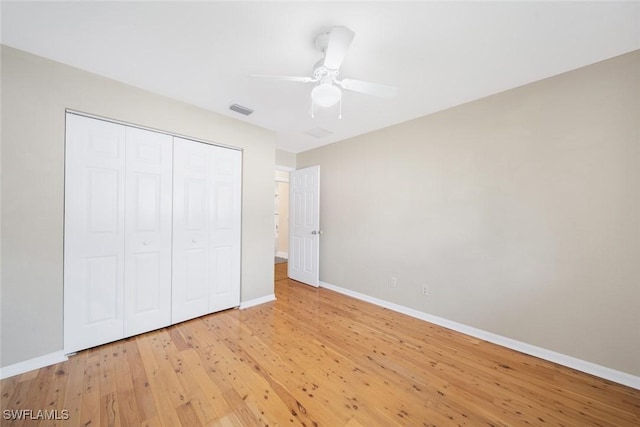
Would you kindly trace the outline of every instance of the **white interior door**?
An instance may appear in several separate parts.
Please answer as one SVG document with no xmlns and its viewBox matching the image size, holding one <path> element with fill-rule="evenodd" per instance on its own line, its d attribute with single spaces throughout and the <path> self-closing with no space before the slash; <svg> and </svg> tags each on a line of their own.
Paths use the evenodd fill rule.
<svg viewBox="0 0 640 427">
<path fill-rule="evenodd" d="M 172 205 L 172 136 L 127 126 L 126 131 L 125 236 L 124 336 L 130 336 L 169 325 L 171 321 Z"/>
<path fill-rule="evenodd" d="M 125 225 L 125 126 L 73 115 L 67 113 L 65 188 L 64 300 L 64 344 L 66 352 L 72 352 L 122 338 L 123 327 L 124 241 Z"/>
<path fill-rule="evenodd" d="M 210 250 L 209 263 L 210 270 L 209 285 L 209 311 L 213 312 L 238 306 L 240 302 L 240 271 L 241 249 L 241 179 L 242 155 L 241 151 L 212 146 L 208 146 L 208 158 L 210 177 L 210 191 L 209 195 L 210 209 L 209 246 Z"/>
<path fill-rule="evenodd" d="M 319 240 L 321 232 L 319 226 L 319 216 L 320 166 L 315 166 L 290 172 L 290 236 L 288 270 L 288 276 L 292 279 L 314 286 L 319 286 Z"/>
<path fill-rule="evenodd" d="M 208 313 L 209 301 L 208 285 L 209 267 L 209 220 L 210 210 L 209 189 L 208 146 L 179 138 L 174 138 L 174 159 L 173 254 L 172 307 L 172 324 Z"/>
</svg>

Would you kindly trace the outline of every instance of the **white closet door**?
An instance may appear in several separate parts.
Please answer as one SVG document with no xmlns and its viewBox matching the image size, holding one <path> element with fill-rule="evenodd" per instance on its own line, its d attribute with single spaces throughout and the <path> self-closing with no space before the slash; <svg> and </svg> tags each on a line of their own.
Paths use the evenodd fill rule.
<svg viewBox="0 0 640 427">
<path fill-rule="evenodd" d="M 124 298 L 124 336 L 129 336 L 166 326 L 171 322 L 172 200 L 172 137 L 164 134 L 128 127 L 126 127 L 126 162 L 125 255 Z"/>
<path fill-rule="evenodd" d="M 125 130 L 124 126 L 67 114 L 65 198 L 64 294 L 65 352 L 72 352 L 121 338 L 123 333 L 124 234 L 125 184 Z"/>
<path fill-rule="evenodd" d="M 238 305 L 240 295 L 241 152 L 68 113 L 67 117 L 65 191 L 64 305 L 65 352 L 73 352 Z"/>
<path fill-rule="evenodd" d="M 208 149 L 207 145 L 174 137 L 174 165 L 173 246 L 172 315 L 172 324 L 208 313 L 209 281 L 209 218 L 210 214 Z"/>
<path fill-rule="evenodd" d="M 211 272 L 209 294 L 209 311 L 214 312 L 238 306 L 240 302 L 241 214 L 241 151 L 212 146 L 209 148 L 210 181 L 211 224 L 209 229 L 210 255 L 210 266 Z"/>
<path fill-rule="evenodd" d="M 172 323 L 176 323 L 216 311 L 238 306 L 240 301 L 241 213 L 241 152 L 178 138 L 174 138 L 174 226 Z"/>
</svg>

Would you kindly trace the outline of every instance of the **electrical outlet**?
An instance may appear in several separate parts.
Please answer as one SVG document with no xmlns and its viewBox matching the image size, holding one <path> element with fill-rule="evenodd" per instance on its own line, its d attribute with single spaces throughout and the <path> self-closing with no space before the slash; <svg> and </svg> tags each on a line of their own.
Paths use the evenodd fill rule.
<svg viewBox="0 0 640 427">
<path fill-rule="evenodd" d="M 429 294 L 429 288 L 427 284 L 423 284 L 422 287 L 422 293 L 424 296 L 428 296 Z"/>
<path fill-rule="evenodd" d="M 395 277 L 391 277 L 390 282 L 390 287 L 392 288 L 396 288 L 397 286 L 397 278 Z"/>
</svg>

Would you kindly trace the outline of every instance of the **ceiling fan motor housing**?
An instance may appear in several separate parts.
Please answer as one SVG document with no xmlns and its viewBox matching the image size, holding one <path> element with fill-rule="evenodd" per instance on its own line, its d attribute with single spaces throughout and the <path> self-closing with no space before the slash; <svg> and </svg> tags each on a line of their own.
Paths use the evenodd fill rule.
<svg viewBox="0 0 640 427">
<path fill-rule="evenodd" d="M 323 31 L 316 36 L 314 40 L 314 44 L 317 49 L 323 53 L 325 53 L 330 39 L 330 32 L 328 31 Z"/>
<path fill-rule="evenodd" d="M 323 82 L 328 82 L 326 81 L 332 82 L 337 78 L 339 74 L 339 70 L 334 70 L 326 67 L 323 63 L 324 59 L 322 59 L 316 63 L 314 67 L 313 74 L 314 79 Z"/>
</svg>

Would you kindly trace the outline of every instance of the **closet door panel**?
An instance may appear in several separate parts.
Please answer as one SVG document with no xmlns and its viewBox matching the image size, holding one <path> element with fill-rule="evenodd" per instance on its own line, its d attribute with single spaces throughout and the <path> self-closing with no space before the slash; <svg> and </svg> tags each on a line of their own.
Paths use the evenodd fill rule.
<svg viewBox="0 0 640 427">
<path fill-rule="evenodd" d="M 92 257 L 86 257 L 86 261 L 84 275 L 86 281 L 84 291 L 84 301 L 86 313 L 85 321 L 89 325 L 98 325 L 103 322 L 109 322 L 119 318 L 118 272 L 118 256 L 94 256 Z"/>
<path fill-rule="evenodd" d="M 209 171 L 207 159 L 208 146 L 179 138 L 174 138 L 174 166 L 173 185 L 174 189 L 173 208 L 173 256 L 172 309 L 171 322 L 175 323 L 208 313 L 208 287 L 210 272 L 208 231 L 209 227 L 210 203 L 208 191 L 209 185 Z"/>
<path fill-rule="evenodd" d="M 241 171 L 242 155 L 240 151 L 211 146 L 209 154 L 211 189 L 211 224 L 209 237 L 211 250 L 211 277 L 209 299 L 209 310 L 213 312 L 238 306 L 240 301 L 241 199 Z"/>
<path fill-rule="evenodd" d="M 184 250 L 185 279 L 184 282 L 184 301 L 188 304 L 198 304 L 199 308 L 196 315 L 203 314 L 207 311 L 202 303 L 207 297 L 208 293 L 207 286 L 208 267 L 206 250 L 202 248 L 192 248 Z"/>
<path fill-rule="evenodd" d="M 122 338 L 123 322 L 124 251 L 125 173 L 125 130 L 123 126 L 73 115 L 67 114 L 67 124 L 65 162 L 65 233 L 64 256 L 64 346 L 66 352 L 72 352 Z"/>
<path fill-rule="evenodd" d="M 169 325 L 171 321 L 172 200 L 172 136 L 135 128 L 126 127 L 126 214 L 124 307 L 125 311 L 124 336 L 130 336 Z"/>
</svg>

